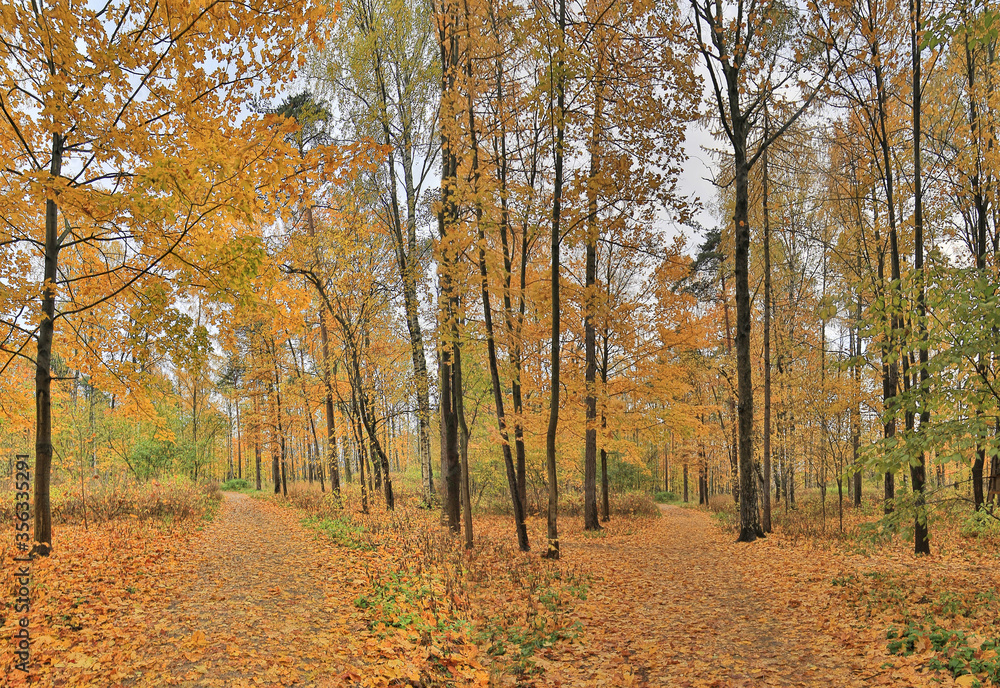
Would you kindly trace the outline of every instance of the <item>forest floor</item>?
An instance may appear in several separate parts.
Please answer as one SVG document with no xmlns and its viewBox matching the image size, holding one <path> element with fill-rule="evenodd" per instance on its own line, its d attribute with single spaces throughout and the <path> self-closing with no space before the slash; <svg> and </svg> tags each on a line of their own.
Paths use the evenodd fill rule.
<svg viewBox="0 0 1000 688">
<path fill-rule="evenodd" d="M 761 686 L 866 686 L 866 659 L 854 651 L 840 628 L 822 623 L 832 609 L 813 609 L 820 614 L 803 614 L 802 606 L 809 591 L 761 586 L 761 577 L 776 583 L 767 570 L 757 570 L 757 557 L 745 557 L 747 546 L 733 543 L 704 512 L 672 506 L 661 506 L 664 515 L 638 538 L 607 537 L 586 539 L 571 549 L 573 557 L 590 563 L 595 582 L 592 593 L 576 612 L 586 625 L 585 638 L 543 663 L 550 681 L 566 685 Z M 784 575 L 795 575 L 794 570 L 785 569 Z"/>
<path fill-rule="evenodd" d="M 958 628 L 983 681 L 997 655 L 986 633 L 1000 621 L 996 599 L 981 596 L 999 585 L 996 549 L 971 558 L 964 550 L 918 560 L 897 548 L 874 551 L 822 540 L 775 535 L 751 545 L 740 544 L 705 511 L 665 505 L 660 519 L 616 518 L 600 533 L 585 533 L 573 518 L 564 520 L 560 563 L 489 544 L 496 539 L 510 540 L 508 519 L 482 517 L 474 556 L 437 550 L 427 530 L 441 530 L 432 514 L 416 509 L 396 518 L 417 535 L 407 542 L 385 520 L 322 531 L 304 525 L 304 510 L 227 492 L 219 515 L 201 530 L 125 520 L 85 529 L 65 525 L 54 555 L 35 564 L 32 616 L 32 686 L 440 686 L 453 685 L 590 686 L 974 686 L 973 681 L 937 669 L 957 652 L 930 629 Z M 909 653 L 892 653 L 885 634 L 894 624 L 928 622 L 910 633 Z M 543 542 L 543 519 L 529 522 L 533 544 Z M 4 687 L 26 682 L 6 662 Z M 3 637 L 10 639 L 15 618 L 0 619 Z"/>
</svg>

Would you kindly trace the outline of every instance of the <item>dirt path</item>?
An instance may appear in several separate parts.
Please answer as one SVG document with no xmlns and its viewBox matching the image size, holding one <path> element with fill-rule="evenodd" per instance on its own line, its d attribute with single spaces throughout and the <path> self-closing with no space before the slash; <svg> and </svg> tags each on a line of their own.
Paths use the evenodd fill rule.
<svg viewBox="0 0 1000 688">
<path fill-rule="evenodd" d="M 763 545 L 738 545 L 727 540 L 704 512 L 665 506 L 662 518 L 638 536 L 618 535 L 601 538 L 582 538 L 574 544 L 572 557 L 595 576 L 589 597 L 577 610 L 585 629 L 572 648 L 550 652 L 543 664 L 549 685 L 633 686 L 861 686 L 865 658 L 844 649 L 836 637 L 826 633 L 803 609 L 793 590 L 780 590 L 774 580 L 783 581 L 780 571 L 767 572 L 767 562 L 761 559 Z"/>
<path fill-rule="evenodd" d="M 338 678 L 351 664 L 349 645 L 343 641 L 360 628 L 352 617 L 354 592 L 359 584 L 350 565 L 330 565 L 345 554 L 300 526 L 294 512 L 239 494 L 225 493 L 220 515 L 195 542 L 180 580 L 187 581 L 163 607 L 144 618 L 134 620 L 136 630 L 150 638 L 134 665 L 139 669 L 132 679 L 133 685 L 150 686 L 344 685 Z"/>
<path fill-rule="evenodd" d="M 601 537 L 588 537 L 578 532 L 566 539 L 564 564 L 582 568 L 591 575 L 590 595 L 571 612 L 582 628 L 576 640 L 543 650 L 535 656 L 543 672 L 519 684 L 540 686 L 734 686 L 865 686 L 866 658 L 845 648 L 844 626 L 822 622 L 837 613 L 814 585 L 797 586 L 796 580 L 813 574 L 798 564 L 802 551 L 775 549 L 775 540 L 750 546 L 733 543 L 704 512 L 666 506 L 662 518 L 643 528 L 621 521 Z M 133 669 L 126 686 L 356 686 L 387 682 L 374 679 L 376 667 L 400 662 L 400 650 L 373 640 L 353 602 L 367 584 L 364 568 L 375 564 L 299 526 L 299 512 L 236 494 L 226 494 L 220 515 L 194 540 L 190 553 L 169 578 L 181 582 L 170 595 L 123 622 L 128 629 L 148 639 L 128 663 Z M 500 685 L 515 685 L 513 676 L 498 677 Z M 412 685 L 406 679 L 388 685 Z"/>
</svg>

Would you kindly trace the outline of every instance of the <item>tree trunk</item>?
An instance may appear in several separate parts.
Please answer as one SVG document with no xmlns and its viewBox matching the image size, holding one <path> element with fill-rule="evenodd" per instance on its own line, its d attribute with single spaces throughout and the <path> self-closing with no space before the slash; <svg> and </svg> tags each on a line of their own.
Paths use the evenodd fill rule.
<svg viewBox="0 0 1000 688">
<path fill-rule="evenodd" d="M 900 287 L 900 264 L 896 220 L 892 160 L 887 130 L 887 99 L 878 48 L 876 43 L 872 49 L 876 85 L 879 125 L 878 132 L 883 164 L 890 237 L 890 256 L 891 280 L 888 291 L 887 317 L 889 330 L 883 349 L 883 371 L 884 439 L 890 440 L 896 435 L 895 399 L 899 386 L 897 336 L 901 329 L 898 310 L 901 306 Z M 886 472 L 884 486 L 884 511 L 889 514 L 894 508 L 895 491 L 894 486 L 894 474 L 891 470 Z M 881 259 L 879 265 L 880 284 L 884 282 Z"/>
<path fill-rule="evenodd" d="M 332 361 L 330 353 L 328 328 L 326 322 L 327 313 L 325 308 L 322 308 L 319 315 L 323 363 L 323 377 L 325 385 L 325 407 L 327 438 L 327 450 L 330 469 L 331 490 L 339 497 L 340 493 L 340 479 L 336 453 L 336 433 L 333 398 L 331 374 Z M 314 235 L 311 207 L 306 211 L 311 234 Z"/>
<path fill-rule="evenodd" d="M 36 420 L 35 439 L 36 449 L 33 493 L 35 553 L 45 556 L 52 552 L 52 525 L 50 496 L 51 466 L 53 453 L 51 415 L 51 361 L 54 333 L 54 324 L 58 274 L 57 270 L 60 241 L 58 233 L 58 208 L 54 199 L 46 199 L 42 311 L 38 332 L 35 382 L 36 404 Z M 61 173 L 63 140 L 61 134 L 53 133 L 50 177 L 59 177 Z"/>
<path fill-rule="evenodd" d="M 350 434 L 348 430 L 353 428 L 350 411 L 346 403 L 341 402 L 340 406 L 342 418 L 346 419 L 346 423 L 347 427 L 340 438 L 341 449 L 343 456 L 343 462 L 344 478 L 347 483 L 353 483 L 353 476 L 351 460 L 351 456 L 349 452 Z M 337 378 L 337 364 L 335 363 L 333 367 L 333 375 L 335 381 Z M 333 460 L 336 465 L 338 459 L 335 446 Z"/>
<path fill-rule="evenodd" d="M 861 293 L 859 287 L 857 296 L 856 325 L 851 329 L 852 335 L 851 343 L 853 360 L 852 371 L 855 385 L 857 389 L 855 402 L 851 408 L 852 461 L 854 466 L 853 483 L 853 490 L 854 506 L 860 509 L 862 502 L 862 493 L 863 471 L 860 460 L 861 415 L 860 384 L 860 360 L 862 349 L 860 326 L 861 314 Z"/>
<path fill-rule="evenodd" d="M 281 401 L 279 369 L 277 363 L 277 347 L 272 339 L 271 346 L 275 384 L 274 390 L 276 405 L 276 424 L 280 448 L 280 477 L 281 489 L 285 497 L 287 497 L 287 489 L 286 460 L 287 456 L 286 441 L 282 420 L 282 406 Z M 278 492 L 278 484 L 274 492 Z M 276 479 L 279 477 L 276 471 Z"/>
<path fill-rule="evenodd" d="M 735 233 L 736 352 L 737 356 L 739 482 L 740 531 L 738 541 L 751 542 L 764 535 L 759 520 L 756 489 L 756 478 L 752 453 L 753 413 L 753 397 L 750 336 L 752 318 L 749 290 L 749 254 L 750 232 L 748 217 L 748 176 L 749 168 L 746 154 L 747 124 L 739 115 L 734 113 L 733 120 L 736 179 L 736 196 L 734 217 Z M 731 107 L 738 107 L 739 95 L 736 82 L 732 81 L 729 86 Z"/>
<path fill-rule="evenodd" d="M 279 449 L 277 443 L 273 443 L 272 446 L 272 474 L 274 489 L 274 494 L 279 494 L 281 491 L 281 483 L 280 466 Z"/>
<path fill-rule="evenodd" d="M 558 491 L 556 461 L 556 444 L 559 408 L 560 385 L 560 287 L 559 280 L 560 258 L 560 228 L 563 176 L 563 154 L 565 127 L 565 76 L 563 51 L 565 46 L 567 18 L 566 13 L 566 0 L 559 0 L 559 42 L 556 61 L 556 110 L 553 114 L 556 129 L 551 240 L 551 346 L 550 366 L 551 372 L 551 384 L 549 417 L 546 438 L 546 461 L 548 488 L 547 530 L 548 548 L 543 556 L 557 560 L 560 556 L 557 524 L 558 508 Z"/>
<path fill-rule="evenodd" d="M 254 403 L 254 441 L 255 463 L 256 476 L 255 479 L 255 487 L 257 491 L 262 491 L 262 483 L 261 464 L 262 456 L 261 445 L 262 439 L 261 435 L 260 410 L 260 404 L 259 395 L 256 391 L 253 395 Z"/>
<path fill-rule="evenodd" d="M 914 24 L 911 30 L 913 123 L 914 207 L 914 267 L 918 283 L 916 296 L 917 326 L 919 337 L 919 394 L 920 404 L 919 433 L 924 436 L 930 421 L 929 392 L 929 337 L 927 325 L 923 237 L 923 212 L 921 150 L 921 65 L 922 15 L 921 0 L 910 0 L 910 13 Z M 918 446 L 916 461 L 910 460 L 911 483 L 915 499 L 914 550 L 916 554 L 930 554 L 929 537 L 925 502 L 926 462 L 924 450 Z"/>
<path fill-rule="evenodd" d="M 599 233 L 597 214 L 598 178 L 600 171 L 600 134 L 603 110 L 603 85 L 599 83 L 595 87 L 594 117 L 590 145 L 590 166 L 587 190 L 588 206 L 587 225 L 584 306 L 585 376 L 586 395 L 585 408 L 584 529 L 594 531 L 601 529 L 598 514 L 596 483 L 597 465 L 597 441 L 596 336 L 595 313 L 597 297 L 597 244 Z M 602 73 L 603 53 L 599 59 L 598 72 Z"/>
<path fill-rule="evenodd" d="M 499 433 L 501 437 L 501 448 L 512 504 L 519 549 L 524 552 L 530 550 L 524 518 L 524 504 L 518 492 L 517 479 L 504 410 L 503 391 L 500 380 L 488 280 L 488 268 L 486 258 L 486 237 L 482 222 L 482 206 L 479 200 L 479 158 L 478 137 L 471 91 L 467 95 L 467 112 L 469 120 L 469 133 L 472 150 L 472 171 L 476 201 L 476 224 L 478 236 L 478 260 L 481 284 L 481 295 L 487 339 L 487 356 Z M 466 546 L 472 548 L 471 509 L 468 515 L 467 537 Z M 468 491 L 467 454 L 463 459 L 463 470 L 465 474 L 463 490 Z M 473 76 L 472 61 L 469 55 L 466 62 L 467 75 L 471 83 Z M 468 7 L 466 3 L 466 13 L 468 21 Z"/>
<path fill-rule="evenodd" d="M 389 105 L 380 53 L 376 51 L 376 76 L 381 109 L 381 121 L 385 145 L 391 149 L 387 157 L 387 175 L 392 214 L 392 236 L 403 289 L 403 301 L 416 389 L 419 438 L 419 455 L 424 503 L 429 504 L 434 502 L 433 474 L 431 462 L 429 385 L 421 326 L 419 320 L 419 299 L 417 293 L 417 280 L 419 272 L 415 264 L 416 254 L 416 188 L 414 184 L 412 165 L 412 138 L 409 129 L 404 127 L 401 132 L 400 145 L 395 145 L 387 114 Z M 399 150 L 403 158 L 404 186 L 407 207 L 406 228 L 404 233 L 402 214 L 399 202 L 396 181 L 394 150 Z"/>
<path fill-rule="evenodd" d="M 970 183 L 973 194 L 973 205 L 975 212 L 975 250 L 976 268 L 981 274 L 985 274 L 986 264 L 988 214 L 988 204 L 983 186 L 983 156 L 979 117 L 979 109 L 975 91 L 976 62 L 969 39 L 969 31 L 963 32 L 968 92 L 970 133 L 976 144 L 976 158 L 974 170 L 970 176 Z M 977 441 L 972 471 L 973 501 L 975 510 L 982 509 L 984 502 L 983 474 L 988 441 L 985 432 L 981 431 Z M 981 378 L 986 379 L 986 358 L 981 354 L 977 357 L 976 368 Z M 976 420 L 982 423 L 983 411 L 981 405 L 976 404 Z M 963 15 L 964 22 L 968 25 L 968 19 Z"/>
<path fill-rule="evenodd" d="M 602 437 L 600 453 L 601 461 L 601 498 L 602 520 L 607 523 L 610 519 L 609 492 L 609 486 L 607 453 L 605 448 L 607 421 L 604 403 L 601 405 L 601 425 Z M 609 338 L 606 331 L 602 336 L 603 343 L 602 350 L 601 373 L 601 391 L 606 394 L 609 362 Z"/>
<path fill-rule="evenodd" d="M 491 308 L 488 289 L 484 233 L 480 224 L 479 229 L 479 258 L 485 326 L 487 334 L 487 353 L 498 425 L 501 438 L 501 446 L 512 504 L 519 549 L 528 552 L 529 546 L 524 517 L 524 506 L 518 484 L 518 478 L 512 454 L 503 400 L 503 392 L 500 381 Z"/>
<path fill-rule="evenodd" d="M 731 473 L 732 496 L 735 504 L 739 505 L 739 468 L 738 445 L 738 428 L 736 402 L 731 393 L 727 395 L 727 405 L 729 412 L 731 440 L 728 449 Z M 731 356 L 733 349 L 733 341 L 728 298 L 728 291 L 726 285 L 726 274 L 723 266 L 720 275 L 720 282 L 723 305 L 726 353 Z M 724 417 L 720 412 L 719 417 L 720 424 L 725 433 Z"/>
<path fill-rule="evenodd" d="M 239 397 L 237 397 L 236 410 L 237 447 L 237 477 L 242 480 L 242 439 L 241 420 L 239 402 Z"/>
<path fill-rule="evenodd" d="M 352 404 L 353 410 L 352 427 L 352 431 L 354 435 L 354 444 L 358 462 L 358 472 L 362 498 L 362 512 L 368 514 L 370 485 L 370 474 L 367 483 L 365 472 L 366 462 L 364 437 L 355 389 L 352 383 Z"/>
<path fill-rule="evenodd" d="M 457 231 L 458 211 L 454 194 L 458 179 L 457 141 L 453 142 L 447 125 L 440 128 L 442 164 L 441 202 L 438 214 L 439 238 L 438 274 L 440 291 L 438 328 L 440 335 L 439 377 L 441 430 L 441 458 L 445 487 L 444 514 L 451 532 L 456 534 L 460 532 L 460 494 L 461 474 L 459 454 L 459 431 L 456 398 L 462 391 L 454 386 L 454 359 L 459 346 L 457 300 L 452 269 L 457 260 L 455 249 L 450 244 L 453 233 Z M 435 9 L 437 15 L 443 102 L 458 97 L 456 85 L 459 61 L 459 31 L 453 5 L 447 0 L 438 0 Z"/>
<path fill-rule="evenodd" d="M 472 516 L 469 463 L 468 459 L 468 446 L 470 433 L 467 425 L 464 410 L 464 395 L 459 393 L 456 399 L 456 408 L 459 421 L 460 439 L 461 496 L 463 513 L 465 544 L 465 549 L 472 549 L 474 541 Z M 454 388 L 460 392 L 463 388 L 462 375 L 461 351 L 457 349 L 454 361 L 454 373 L 455 381 Z"/>
<path fill-rule="evenodd" d="M 665 492 L 669 492 L 671 487 L 670 474 L 670 462 L 672 453 L 673 441 L 673 433 L 671 432 L 670 444 L 664 443 L 664 476 L 663 487 Z"/>
<path fill-rule="evenodd" d="M 365 437 L 361 432 L 361 425 L 369 438 L 371 469 L 369 476 L 369 482 L 374 478 L 373 491 L 382 491 L 387 509 L 394 510 L 394 493 L 389 468 L 389 462 L 385 450 L 378 438 L 376 419 L 373 415 L 365 387 L 360 365 L 361 353 L 358 349 L 358 345 L 347 322 L 338 315 L 337 317 L 346 335 L 345 340 L 346 350 L 350 360 L 349 375 L 353 399 L 358 418 L 358 440 L 362 445 Z M 362 339 L 367 344 L 367 334 Z"/>
<path fill-rule="evenodd" d="M 771 273 L 769 205 L 769 175 L 767 150 L 762 155 L 763 196 L 762 201 L 763 215 L 764 296 L 763 311 L 763 357 L 764 375 L 763 392 L 764 396 L 763 421 L 763 484 L 761 494 L 762 504 L 761 527 L 766 534 L 772 532 L 770 491 L 771 469 L 771 347 L 770 343 L 771 321 Z M 764 135 L 767 139 L 769 129 L 765 118 Z"/>
</svg>

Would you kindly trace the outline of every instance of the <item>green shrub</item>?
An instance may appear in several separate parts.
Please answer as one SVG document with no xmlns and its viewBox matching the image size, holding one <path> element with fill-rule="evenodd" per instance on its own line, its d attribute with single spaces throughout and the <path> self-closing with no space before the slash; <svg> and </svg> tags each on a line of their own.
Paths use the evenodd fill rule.
<svg viewBox="0 0 1000 688">
<path fill-rule="evenodd" d="M 654 494 L 654 501 L 658 503 L 669 503 L 678 501 L 678 497 L 671 491 L 659 491 Z"/>
<path fill-rule="evenodd" d="M 970 538 L 989 537 L 1000 535 L 1000 517 L 990 512 L 982 510 L 975 510 L 963 522 L 961 530 L 961 536 Z"/>
<path fill-rule="evenodd" d="M 221 484 L 221 490 L 226 491 L 237 491 L 251 489 L 251 484 L 247 479 L 239 478 L 234 478 L 226 481 Z"/>
</svg>

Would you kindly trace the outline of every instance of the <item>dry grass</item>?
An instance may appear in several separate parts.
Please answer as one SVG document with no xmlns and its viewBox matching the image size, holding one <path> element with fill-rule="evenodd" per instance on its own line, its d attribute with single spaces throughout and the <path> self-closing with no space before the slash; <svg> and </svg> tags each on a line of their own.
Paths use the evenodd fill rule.
<svg viewBox="0 0 1000 688">
<path fill-rule="evenodd" d="M 86 523 L 100 523 L 127 518 L 172 521 L 207 518 L 215 512 L 221 498 L 217 483 L 194 483 L 184 478 L 172 478 L 141 483 L 128 479 L 110 477 L 103 479 L 90 479 L 83 490 L 78 486 L 63 485 L 53 488 L 51 495 L 52 518 L 55 525 L 82 525 Z M 13 517 L 14 493 L 8 490 L 0 493 L 0 518 L 5 523 L 10 523 Z"/>
</svg>

